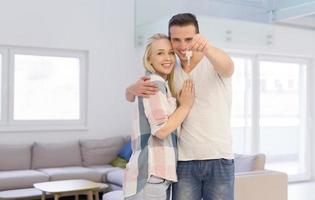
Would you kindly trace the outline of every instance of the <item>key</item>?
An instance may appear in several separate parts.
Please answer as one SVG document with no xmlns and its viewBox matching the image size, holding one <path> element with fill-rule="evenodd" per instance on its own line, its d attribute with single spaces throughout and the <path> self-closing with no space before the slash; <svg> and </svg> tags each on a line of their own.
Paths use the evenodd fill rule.
<svg viewBox="0 0 315 200">
<path fill-rule="evenodd" d="M 188 66 L 190 65 L 190 61 L 192 56 L 192 51 L 190 50 L 186 50 L 185 55 L 187 59 L 188 64 L 187 62 Z"/>
</svg>

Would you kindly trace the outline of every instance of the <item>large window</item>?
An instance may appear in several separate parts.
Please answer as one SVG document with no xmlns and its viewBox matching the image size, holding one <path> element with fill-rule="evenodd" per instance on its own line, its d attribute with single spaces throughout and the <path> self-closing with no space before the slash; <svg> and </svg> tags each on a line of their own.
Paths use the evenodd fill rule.
<svg viewBox="0 0 315 200">
<path fill-rule="evenodd" d="M 0 131 L 6 131 L 24 129 L 70 129 L 85 128 L 86 81 L 86 53 L 79 51 L 61 51 L 42 49 L 28 49 L 8 48 L 8 55 L 0 57 L 9 64 L 4 64 L 2 67 L 7 73 L 6 79 L 1 79 L 1 85 L 5 85 L 8 89 L 2 91 L 3 99 L 8 99 L 8 101 L 1 101 L 2 108 L 8 108 L 2 113 Z"/>
<path fill-rule="evenodd" d="M 298 61 L 274 61 L 268 57 L 259 61 L 260 81 L 260 110 L 259 125 L 260 151 L 264 152 L 268 155 L 267 160 L 267 167 L 286 172 L 293 177 L 306 172 L 305 151 L 306 144 L 307 118 L 306 111 L 308 103 L 307 100 L 307 93 L 306 64 Z"/>
<path fill-rule="evenodd" d="M 14 62 L 14 105 L 13 120 L 77 120 L 80 118 L 79 93 L 80 95 L 79 86 L 80 63 L 78 58 L 57 57 L 45 56 L 21 55 L 15 55 Z"/>
<path fill-rule="evenodd" d="M 233 76 L 233 98 L 232 121 L 232 129 L 234 140 L 234 148 L 237 153 L 254 153 L 261 152 L 267 154 L 267 159 L 266 168 L 286 172 L 289 176 L 289 181 L 303 180 L 309 178 L 309 172 L 310 158 L 306 158 L 309 147 L 307 140 L 309 134 L 307 124 L 308 95 L 307 90 L 308 86 L 306 73 L 308 60 L 274 56 L 262 56 L 258 55 L 251 57 L 238 55 L 233 57 L 235 68 L 235 72 Z"/>
</svg>

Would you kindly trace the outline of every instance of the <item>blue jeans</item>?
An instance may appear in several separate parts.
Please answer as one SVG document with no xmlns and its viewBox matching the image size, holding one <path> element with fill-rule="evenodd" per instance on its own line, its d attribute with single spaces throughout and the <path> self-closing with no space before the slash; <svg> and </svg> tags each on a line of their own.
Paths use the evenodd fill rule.
<svg viewBox="0 0 315 200">
<path fill-rule="evenodd" d="M 177 168 L 178 182 L 173 184 L 173 192 L 172 196 L 173 200 L 234 200 L 234 160 L 222 159 L 214 159 L 212 160 L 205 160 L 183 161 L 178 161 Z"/>
</svg>

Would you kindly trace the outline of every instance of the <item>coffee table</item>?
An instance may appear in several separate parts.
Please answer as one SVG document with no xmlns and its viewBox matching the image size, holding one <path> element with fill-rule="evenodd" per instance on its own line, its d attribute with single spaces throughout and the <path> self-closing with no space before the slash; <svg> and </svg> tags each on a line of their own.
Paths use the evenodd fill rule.
<svg viewBox="0 0 315 200">
<path fill-rule="evenodd" d="M 95 200 L 99 200 L 99 197 L 98 192 L 105 187 L 107 187 L 107 185 L 103 183 L 96 183 L 92 181 L 80 179 L 74 179 L 74 180 L 52 181 L 48 182 L 36 183 L 35 182 L 34 187 L 43 192 L 42 193 L 41 200 L 45 200 L 47 195 L 49 194 L 54 195 L 54 200 L 59 200 L 60 197 L 63 196 L 75 195 L 75 199 L 78 200 L 78 195 L 83 194 L 87 195 L 88 196 L 88 200 L 93 200 L 93 195 L 95 195 Z"/>
</svg>

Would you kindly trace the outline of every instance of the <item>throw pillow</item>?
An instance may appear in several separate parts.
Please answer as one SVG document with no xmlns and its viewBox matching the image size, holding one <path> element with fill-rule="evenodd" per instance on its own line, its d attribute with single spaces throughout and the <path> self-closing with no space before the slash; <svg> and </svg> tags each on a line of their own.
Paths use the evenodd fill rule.
<svg viewBox="0 0 315 200">
<path fill-rule="evenodd" d="M 120 157 L 118 157 L 116 158 L 110 162 L 111 165 L 115 167 L 126 168 L 126 166 L 128 162 L 128 161 Z"/>
<path fill-rule="evenodd" d="M 129 139 L 127 143 L 125 143 L 121 149 L 118 154 L 118 157 L 122 158 L 128 161 L 129 161 L 130 158 L 132 153 L 131 144 L 131 139 Z"/>
<path fill-rule="evenodd" d="M 242 172 L 244 172 L 253 171 L 255 166 L 256 155 L 246 155 L 236 154 L 235 157 L 235 173 Z"/>
</svg>

